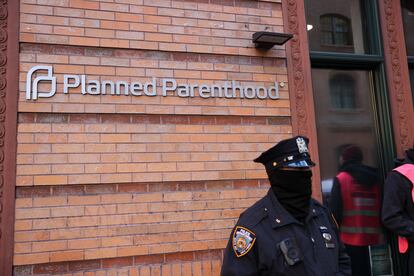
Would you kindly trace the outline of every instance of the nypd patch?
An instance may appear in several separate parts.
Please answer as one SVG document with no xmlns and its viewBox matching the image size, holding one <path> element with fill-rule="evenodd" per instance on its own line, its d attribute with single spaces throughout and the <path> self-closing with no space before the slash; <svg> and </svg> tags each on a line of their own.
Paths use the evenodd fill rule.
<svg viewBox="0 0 414 276">
<path fill-rule="evenodd" d="M 237 226 L 234 231 L 233 234 L 233 248 L 234 252 L 237 257 L 240 257 L 248 253 L 253 247 L 254 243 L 256 239 L 256 235 L 251 231 L 246 228 L 239 226 Z"/>
</svg>

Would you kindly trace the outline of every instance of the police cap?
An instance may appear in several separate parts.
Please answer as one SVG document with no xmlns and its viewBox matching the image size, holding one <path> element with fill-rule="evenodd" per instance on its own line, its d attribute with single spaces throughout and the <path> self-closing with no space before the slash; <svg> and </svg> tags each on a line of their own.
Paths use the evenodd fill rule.
<svg viewBox="0 0 414 276">
<path fill-rule="evenodd" d="M 278 169 L 282 167 L 291 168 L 309 168 L 315 166 L 315 164 L 310 158 L 308 147 L 309 139 L 303 136 L 298 136 L 281 141 L 271 148 L 264 152 L 257 158 L 253 162 L 262 163 L 265 167 L 268 173 L 274 170 Z"/>
</svg>

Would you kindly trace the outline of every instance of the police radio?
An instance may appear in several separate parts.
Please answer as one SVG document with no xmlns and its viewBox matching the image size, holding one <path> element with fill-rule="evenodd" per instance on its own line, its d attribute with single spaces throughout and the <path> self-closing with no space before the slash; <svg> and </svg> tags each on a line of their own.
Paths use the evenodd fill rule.
<svg viewBox="0 0 414 276">
<path fill-rule="evenodd" d="M 301 253 L 300 249 L 297 244 L 296 239 L 292 238 L 287 238 L 279 243 L 279 247 L 283 254 L 285 260 L 288 265 L 292 266 L 298 263 L 303 260 L 302 251 Z"/>
</svg>

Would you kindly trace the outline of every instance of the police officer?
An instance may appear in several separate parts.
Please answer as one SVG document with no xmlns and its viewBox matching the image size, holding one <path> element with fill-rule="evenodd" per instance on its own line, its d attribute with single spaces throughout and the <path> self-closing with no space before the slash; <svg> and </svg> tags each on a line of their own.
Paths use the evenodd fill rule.
<svg viewBox="0 0 414 276">
<path fill-rule="evenodd" d="M 223 276 L 238 275 L 287 275 L 291 276 L 298 275 L 329 276 L 338 275 L 351 275 L 350 260 L 338 238 L 337 228 L 329 211 L 319 203 L 311 198 L 311 167 L 316 165 L 311 161 L 307 145 L 309 141 L 306 137 L 299 136 L 279 142 L 253 161 L 264 164 L 271 186 L 266 196 L 242 213 L 232 232 L 225 251 L 221 274 Z"/>
</svg>

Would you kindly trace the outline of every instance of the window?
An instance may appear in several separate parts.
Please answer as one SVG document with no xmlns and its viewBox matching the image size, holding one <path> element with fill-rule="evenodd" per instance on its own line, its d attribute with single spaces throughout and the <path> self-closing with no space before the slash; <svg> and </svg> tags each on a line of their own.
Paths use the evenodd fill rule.
<svg viewBox="0 0 414 276">
<path fill-rule="evenodd" d="M 414 68 L 413 68 L 411 70 L 410 68 L 410 73 L 411 89 L 413 101 L 413 105 L 414 103 Z"/>
<path fill-rule="evenodd" d="M 412 31 L 414 27 L 414 1 L 410 0 L 402 0 L 401 3 L 402 16 L 403 20 L 404 29 L 406 46 L 408 59 L 409 68 L 410 72 L 411 90 L 413 97 L 413 105 L 414 103 L 414 36 L 412 35 Z"/>
<path fill-rule="evenodd" d="M 391 121 L 388 110 L 380 109 L 387 106 L 387 96 L 384 67 L 384 57 L 382 50 L 377 4 L 377 0 L 305 0 L 306 17 L 312 70 L 312 80 L 319 160 L 319 166 L 323 199 L 329 198 L 333 181 L 338 172 L 339 159 L 338 153 L 344 145 L 351 144 L 357 145 L 364 154 L 364 164 L 376 168 L 384 176 L 390 165 L 388 161 L 394 158 L 383 146 L 392 143 Z M 371 271 L 360 275 L 392 275 L 388 244 L 380 243 L 370 246 L 370 254 L 352 254 L 351 260 L 362 260 L 359 267 Z"/>
<path fill-rule="evenodd" d="M 403 22 L 405 32 L 405 39 L 407 51 L 407 55 L 410 56 L 414 56 L 414 35 L 413 37 L 412 32 L 414 25 L 414 1 L 410 0 L 404 0 L 401 2 L 401 6 Z"/>
<path fill-rule="evenodd" d="M 309 39 L 309 47 L 311 51 L 325 52 L 352 53 L 363 54 L 372 52 L 377 49 L 371 49 L 372 41 L 368 39 L 367 22 L 370 18 L 362 15 L 367 8 L 363 0 L 351 0 L 347 1 L 339 0 L 305 0 L 305 4 L 306 20 Z"/>
<path fill-rule="evenodd" d="M 321 44 L 326 45 L 334 45 L 339 46 L 352 45 L 352 41 L 350 20 L 344 16 L 328 14 L 321 16 L 320 20 L 321 32 Z"/>
<path fill-rule="evenodd" d="M 355 82 L 351 75 L 344 74 L 340 74 L 332 77 L 329 81 L 331 104 L 332 108 L 347 109 L 353 109 L 356 107 L 355 102 L 356 102 L 355 95 Z"/>
</svg>

